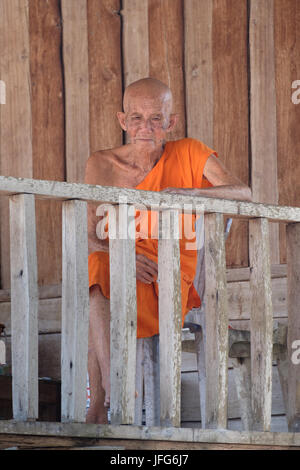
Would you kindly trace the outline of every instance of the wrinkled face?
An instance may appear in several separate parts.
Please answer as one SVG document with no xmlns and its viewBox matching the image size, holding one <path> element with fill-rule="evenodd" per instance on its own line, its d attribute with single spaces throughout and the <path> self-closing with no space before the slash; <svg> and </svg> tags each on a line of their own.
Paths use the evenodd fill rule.
<svg viewBox="0 0 300 470">
<path fill-rule="evenodd" d="M 175 116 L 170 114 L 170 99 L 164 95 L 153 96 L 145 95 L 128 96 L 124 113 L 118 113 L 118 117 L 122 128 L 126 131 L 132 144 L 136 144 L 140 147 L 154 148 L 160 145 L 165 141 L 167 133 L 175 126 Z"/>
</svg>

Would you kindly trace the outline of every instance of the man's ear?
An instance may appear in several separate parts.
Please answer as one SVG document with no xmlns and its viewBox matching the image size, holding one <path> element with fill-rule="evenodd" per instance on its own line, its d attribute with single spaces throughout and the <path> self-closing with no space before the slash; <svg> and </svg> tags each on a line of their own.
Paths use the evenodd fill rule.
<svg viewBox="0 0 300 470">
<path fill-rule="evenodd" d="M 123 130 L 126 131 L 127 129 L 126 123 L 125 114 L 124 112 L 117 112 L 117 117 L 120 125 Z"/>
<path fill-rule="evenodd" d="M 178 121 L 179 117 L 179 115 L 177 114 L 170 114 L 169 123 L 167 130 L 167 132 L 168 132 L 172 131 L 175 127 Z"/>
</svg>

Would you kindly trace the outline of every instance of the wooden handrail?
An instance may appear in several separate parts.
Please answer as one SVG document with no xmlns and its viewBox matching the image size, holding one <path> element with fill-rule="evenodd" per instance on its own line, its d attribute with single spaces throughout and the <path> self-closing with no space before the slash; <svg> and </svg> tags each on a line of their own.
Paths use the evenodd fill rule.
<svg viewBox="0 0 300 470">
<path fill-rule="evenodd" d="M 128 204 L 139 205 L 158 210 L 169 209 L 183 210 L 187 213 L 204 210 L 208 213 L 223 213 L 224 215 L 235 216 L 239 218 L 254 218 L 263 217 L 274 222 L 300 222 L 300 208 L 291 206 L 283 206 L 250 202 L 222 199 L 209 197 L 180 195 L 107 186 L 97 186 L 75 183 L 31 179 L 0 176 L 0 193 L 10 195 L 21 193 L 26 193 L 33 194 L 38 198 L 45 198 L 65 200 L 70 199 L 85 200 L 83 201 L 94 202 L 100 201 L 114 204 L 118 204 L 122 201 Z"/>
</svg>

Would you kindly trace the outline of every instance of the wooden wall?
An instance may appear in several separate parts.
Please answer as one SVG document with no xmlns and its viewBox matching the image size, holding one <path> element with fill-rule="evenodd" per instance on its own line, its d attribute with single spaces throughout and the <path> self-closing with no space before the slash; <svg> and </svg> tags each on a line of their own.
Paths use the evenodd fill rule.
<svg viewBox="0 0 300 470">
<path fill-rule="evenodd" d="M 292 82 L 300 78 L 300 0 L 34 0 L 0 0 L 0 32 L 1 38 L 0 79 L 6 82 L 6 104 L 0 106 L 0 174 L 64 181 L 83 181 L 85 163 L 89 155 L 96 150 L 120 145 L 125 141 L 116 118 L 116 111 L 121 110 L 123 88 L 134 80 L 149 75 L 165 81 L 174 92 L 175 111 L 181 116 L 178 126 L 171 136 L 172 140 L 188 136 L 200 139 L 217 150 L 222 161 L 239 177 L 252 186 L 255 201 L 294 205 L 300 205 L 300 134 L 298 130 L 300 119 L 300 106 L 292 103 Z M 59 284 L 61 280 L 61 219 L 59 202 L 39 201 L 37 207 L 39 281 L 41 285 Z M 248 266 L 248 227 L 246 222 L 235 221 L 227 246 L 227 262 L 230 267 Z M 7 200 L 1 200 L 1 286 L 4 290 L 10 286 Z M 272 263 L 285 262 L 284 231 L 275 226 L 272 231 Z"/>
</svg>

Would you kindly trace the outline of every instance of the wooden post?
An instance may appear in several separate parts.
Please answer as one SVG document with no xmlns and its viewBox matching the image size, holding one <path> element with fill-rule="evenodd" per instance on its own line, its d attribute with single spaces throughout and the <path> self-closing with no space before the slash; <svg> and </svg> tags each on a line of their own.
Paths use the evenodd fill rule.
<svg viewBox="0 0 300 470">
<path fill-rule="evenodd" d="M 269 238 L 269 223 L 267 219 L 263 218 L 250 220 L 249 224 L 250 238 L 249 243 L 250 253 L 250 288 L 252 297 L 251 308 L 251 377 L 252 385 L 251 394 L 252 412 L 253 430 L 266 431 L 270 431 L 271 417 L 272 383 L 272 363 L 273 329 L 272 294 L 271 285 L 270 259 Z"/>
<path fill-rule="evenodd" d="M 181 283 L 180 262 L 179 239 L 179 220 L 178 211 L 174 210 L 160 212 L 159 230 L 160 232 L 158 244 L 158 271 L 159 293 L 159 344 L 160 366 L 160 406 L 161 426 L 180 426 L 181 360 L 181 332 L 182 324 L 181 301 Z"/>
<path fill-rule="evenodd" d="M 29 194 L 21 194 L 10 197 L 10 249 L 11 271 L 11 320 L 12 340 L 13 416 L 15 420 L 38 419 L 38 297 L 35 212 L 35 203 L 34 196 Z"/>
<path fill-rule="evenodd" d="M 63 209 L 62 270 L 62 321 L 61 374 L 61 400 L 62 404 L 61 409 L 62 421 L 69 422 L 85 422 L 86 406 L 86 386 L 88 342 L 89 308 L 88 265 L 87 220 L 87 213 L 86 202 L 74 200 L 63 202 Z"/>
<path fill-rule="evenodd" d="M 227 296 L 226 273 L 224 227 L 223 214 L 205 214 L 205 297 L 206 319 L 206 384 L 206 428 L 221 428 L 225 429 L 227 426 L 227 410 L 228 380 L 227 376 L 228 368 L 228 313 Z"/>
<path fill-rule="evenodd" d="M 136 291 L 135 224 L 129 223 L 127 204 L 121 204 L 114 220 L 112 210 L 109 214 L 109 243 L 110 265 L 110 304 L 111 316 L 110 339 L 111 396 L 110 409 L 112 424 L 133 424 L 135 412 L 135 385 L 136 363 L 136 342 L 137 314 Z"/>
<path fill-rule="evenodd" d="M 288 293 L 288 356 L 289 360 L 288 365 L 288 390 L 287 411 L 288 427 L 290 432 L 300 432 L 300 317 L 299 313 L 300 297 L 300 291 L 299 287 L 300 279 L 300 224 L 287 224 L 287 271 Z"/>
</svg>

